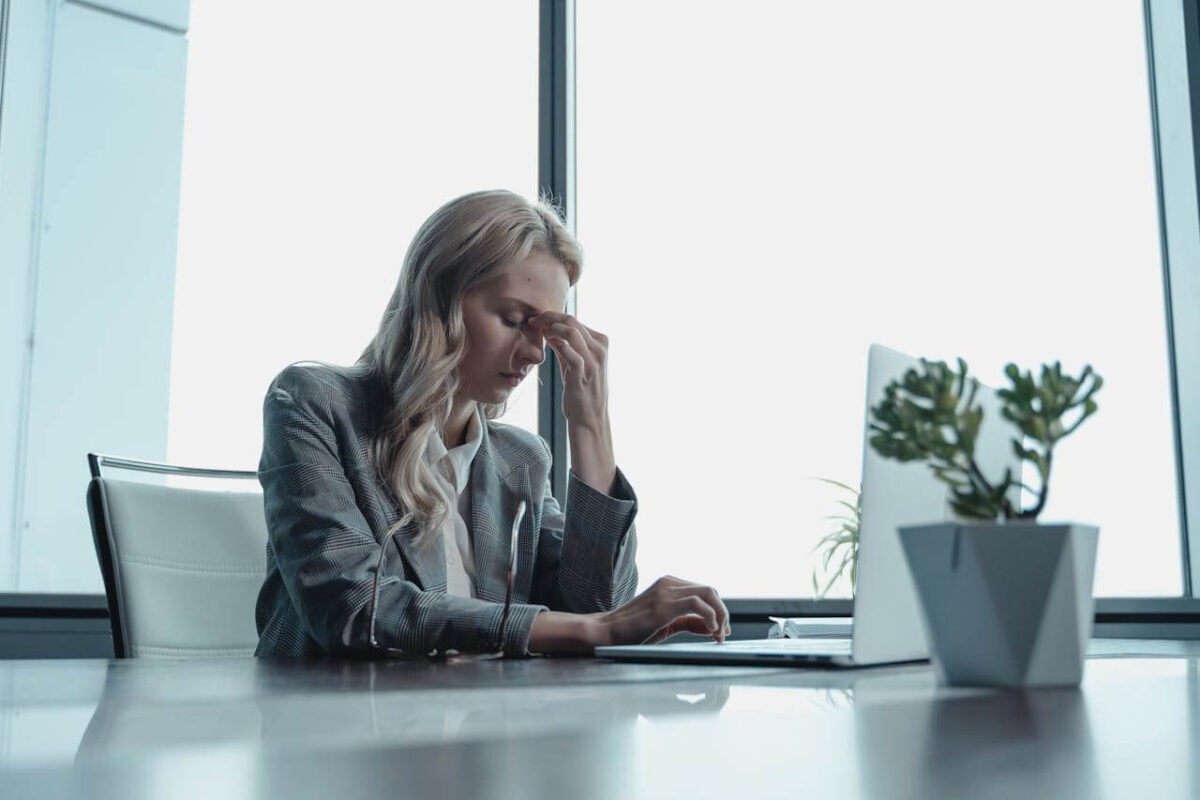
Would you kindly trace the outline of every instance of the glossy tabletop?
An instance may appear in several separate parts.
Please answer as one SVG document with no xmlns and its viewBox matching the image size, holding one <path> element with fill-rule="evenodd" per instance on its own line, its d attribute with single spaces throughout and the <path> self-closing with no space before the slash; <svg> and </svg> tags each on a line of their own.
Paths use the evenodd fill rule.
<svg viewBox="0 0 1200 800">
<path fill-rule="evenodd" d="M 0 661 L 0 797 L 440 798 L 877 797 L 896 798 L 1077 797 L 1200 798 L 1200 642 L 1096 640 L 1079 689 L 1023 691 L 939 688 L 928 665 L 840 672 L 789 669 L 630 665 L 584 659 L 468 660 L 447 662 L 87 661 Z"/>
</svg>

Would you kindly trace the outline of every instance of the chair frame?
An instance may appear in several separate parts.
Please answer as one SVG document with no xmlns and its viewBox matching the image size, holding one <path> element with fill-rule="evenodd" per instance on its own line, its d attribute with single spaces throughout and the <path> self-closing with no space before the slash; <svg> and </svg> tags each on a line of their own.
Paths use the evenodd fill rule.
<svg viewBox="0 0 1200 800">
<path fill-rule="evenodd" d="M 102 484 L 102 468 L 111 468 L 160 474 L 218 478 L 257 479 L 256 471 L 189 467 L 93 453 L 87 453 L 91 478 L 87 492 L 87 505 L 93 533 L 93 539 L 103 579 L 113 639 L 114 656 L 119 659 L 131 657 L 125 619 L 120 610 L 121 581 L 111 532 L 112 528 Z"/>
</svg>

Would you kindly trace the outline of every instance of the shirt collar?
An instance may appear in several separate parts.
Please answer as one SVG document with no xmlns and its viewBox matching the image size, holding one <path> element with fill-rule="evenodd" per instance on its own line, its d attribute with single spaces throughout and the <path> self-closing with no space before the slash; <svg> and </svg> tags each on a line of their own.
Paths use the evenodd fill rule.
<svg viewBox="0 0 1200 800">
<path fill-rule="evenodd" d="M 440 432 L 435 430 L 431 433 L 425 461 L 431 466 L 435 467 L 444 459 L 448 459 L 448 465 L 453 474 L 456 491 L 461 494 L 466 487 L 470 474 L 470 466 L 480 447 L 482 440 L 482 411 L 478 406 L 469 419 L 466 430 L 466 442 L 447 451 Z"/>
</svg>

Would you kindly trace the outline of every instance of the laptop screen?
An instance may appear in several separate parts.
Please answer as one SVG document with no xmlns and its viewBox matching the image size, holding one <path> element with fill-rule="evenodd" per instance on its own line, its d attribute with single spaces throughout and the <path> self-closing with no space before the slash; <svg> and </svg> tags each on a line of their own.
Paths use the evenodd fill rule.
<svg viewBox="0 0 1200 800">
<path fill-rule="evenodd" d="M 899 661 L 927 658 L 929 652 L 917 597 L 896 529 L 901 526 L 953 519 L 947 501 L 948 489 L 923 462 L 903 463 L 883 458 L 870 447 L 870 408 L 882 401 L 886 385 L 910 369 L 919 369 L 919 359 L 874 343 L 869 349 L 862 449 L 862 510 L 860 519 L 858 569 L 853 630 L 853 658 L 864 663 Z M 976 458 L 985 474 L 1000 475 L 1007 466 L 1020 471 L 1020 461 L 1012 454 L 1008 431 L 999 413 L 1000 401 L 994 389 L 980 385 L 977 397 L 985 415 L 976 443 Z"/>
</svg>

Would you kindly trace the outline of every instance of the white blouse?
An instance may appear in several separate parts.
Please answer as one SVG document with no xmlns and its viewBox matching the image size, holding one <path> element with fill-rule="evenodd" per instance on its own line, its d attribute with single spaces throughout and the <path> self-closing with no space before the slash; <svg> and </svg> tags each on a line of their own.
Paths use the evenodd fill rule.
<svg viewBox="0 0 1200 800">
<path fill-rule="evenodd" d="M 447 594 L 475 597 L 475 570 L 470 530 L 467 521 L 471 515 L 471 503 L 468 488 L 471 464 L 479 449 L 482 439 L 482 426 L 481 411 L 477 409 L 468 422 L 465 442 L 448 451 L 439 432 L 432 432 L 426 454 L 426 461 L 450 496 L 456 497 L 456 505 L 452 507 L 442 526 L 446 557 Z"/>
</svg>

